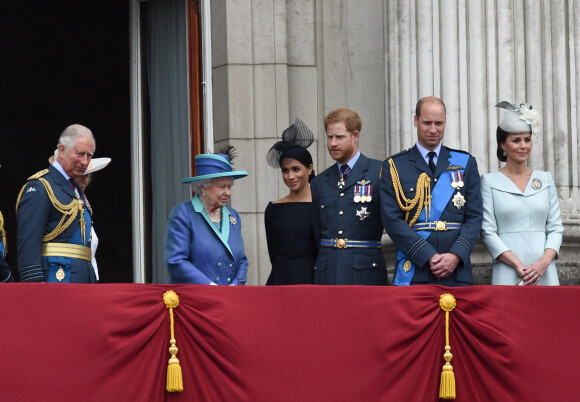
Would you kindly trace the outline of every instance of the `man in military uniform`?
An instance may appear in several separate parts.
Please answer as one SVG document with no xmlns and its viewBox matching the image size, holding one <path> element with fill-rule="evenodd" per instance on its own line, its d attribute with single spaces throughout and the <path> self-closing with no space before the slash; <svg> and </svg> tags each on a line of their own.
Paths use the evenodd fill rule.
<svg viewBox="0 0 580 402">
<path fill-rule="evenodd" d="M 95 148 L 95 141 L 91 131 L 86 127 L 79 125 L 71 125 L 61 134 L 58 145 L 58 154 L 55 162 L 46 169 L 31 176 L 20 192 L 17 202 L 17 212 L 18 268 L 21 281 L 28 282 L 96 283 L 96 278 L 91 262 L 91 215 L 88 207 L 84 201 L 84 195 L 74 180 L 84 173 L 92 158 Z"/>
<path fill-rule="evenodd" d="M 379 180 L 381 162 L 364 156 L 360 153 L 358 144 L 362 122 L 358 114 L 351 110 L 343 108 L 329 112 L 324 121 L 328 148 L 330 155 L 337 162 L 313 179 L 311 183 L 315 233 L 320 248 L 315 268 L 314 284 L 343 285 L 387 285 L 387 276 L 385 260 L 380 247 L 383 228 L 380 217 Z"/>
<path fill-rule="evenodd" d="M 381 183 L 381 213 L 384 226 L 397 249 L 394 285 L 423 284 L 427 283 L 451 286 L 463 286 L 473 284 L 470 256 L 479 235 L 482 223 L 482 202 L 480 190 L 480 178 L 475 158 L 463 151 L 454 150 L 441 145 L 446 125 L 446 111 L 444 103 L 437 97 L 425 97 L 418 101 L 414 119 L 418 140 L 414 147 L 390 157 L 384 162 Z"/>
</svg>

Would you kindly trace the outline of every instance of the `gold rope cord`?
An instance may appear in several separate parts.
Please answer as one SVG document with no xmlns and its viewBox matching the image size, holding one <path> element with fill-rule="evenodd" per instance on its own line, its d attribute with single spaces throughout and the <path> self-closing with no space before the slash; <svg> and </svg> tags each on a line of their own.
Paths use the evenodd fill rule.
<svg viewBox="0 0 580 402">
<path fill-rule="evenodd" d="M 390 171 L 397 202 L 400 208 L 404 211 L 406 211 L 405 219 L 409 224 L 409 226 L 413 226 L 416 222 L 424 206 L 426 209 L 426 221 L 430 221 L 430 208 L 431 204 L 430 183 L 430 177 L 424 172 L 419 176 L 416 185 L 416 192 L 415 197 L 411 200 L 407 199 L 404 193 L 396 167 L 392 158 L 389 158 Z M 417 209 L 411 221 L 408 220 L 410 211 L 416 207 Z"/>
<path fill-rule="evenodd" d="M 80 221 L 81 237 L 84 244 L 86 241 L 86 227 L 84 217 L 84 210 L 83 205 L 79 199 L 73 199 L 70 204 L 65 205 L 58 201 L 50 185 L 47 180 L 41 177 L 37 177 L 41 172 L 40 172 L 30 178 L 39 180 L 45 188 L 48 196 L 55 209 L 61 213 L 62 217 L 53 231 L 43 237 L 43 242 L 47 242 L 52 240 L 61 234 L 72 224 L 76 217 L 80 211 L 79 223 Z M 20 191 L 16 203 L 16 213 L 18 209 L 18 206 L 26 184 L 25 184 Z"/>
<path fill-rule="evenodd" d="M 179 296 L 172 290 L 171 290 L 164 293 L 163 298 L 165 305 L 169 309 L 170 317 L 170 346 L 169 351 L 171 356 L 168 363 L 166 382 L 166 390 L 169 392 L 179 392 L 183 391 L 183 383 L 181 367 L 177 358 L 178 349 L 176 345 L 176 341 L 174 333 L 174 314 L 173 309 L 179 305 Z"/>
<path fill-rule="evenodd" d="M 449 314 L 456 306 L 456 300 L 452 294 L 443 294 L 440 298 L 439 304 L 442 310 L 445 311 L 445 338 L 446 340 L 444 358 L 446 362 L 442 369 L 439 394 L 439 399 L 456 399 L 456 392 L 455 379 L 452 365 L 450 363 L 453 356 L 450 351 L 451 348 L 449 342 Z"/>
</svg>

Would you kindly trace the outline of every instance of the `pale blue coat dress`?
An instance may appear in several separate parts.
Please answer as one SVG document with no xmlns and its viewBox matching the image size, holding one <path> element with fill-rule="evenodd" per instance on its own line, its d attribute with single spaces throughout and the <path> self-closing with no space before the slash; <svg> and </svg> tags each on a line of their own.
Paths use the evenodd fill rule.
<svg viewBox="0 0 580 402">
<path fill-rule="evenodd" d="M 563 229 L 555 184 L 550 173 L 534 170 L 526 187 L 524 193 L 506 176 L 499 172 L 484 174 L 481 179 L 481 191 L 483 202 L 483 221 L 481 235 L 482 241 L 494 260 L 492 274 L 492 285 L 512 285 L 521 284 L 519 276 L 514 268 L 496 260 L 499 255 L 510 249 L 526 266 L 540 259 L 547 248 L 554 249 L 558 255 L 562 240 Z M 538 285 L 560 285 L 554 259 L 540 280 Z"/>
</svg>

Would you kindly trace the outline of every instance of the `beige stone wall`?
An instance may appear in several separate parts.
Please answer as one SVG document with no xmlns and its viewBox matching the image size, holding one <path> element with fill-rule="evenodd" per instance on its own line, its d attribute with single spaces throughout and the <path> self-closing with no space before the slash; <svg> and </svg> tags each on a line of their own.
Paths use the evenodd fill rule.
<svg viewBox="0 0 580 402">
<path fill-rule="evenodd" d="M 288 194 L 277 172 L 265 164 L 265 153 L 297 115 L 304 120 L 320 139 L 311 147 L 317 173 L 333 163 L 326 150 L 322 121 L 327 111 L 344 106 L 357 110 L 362 118 L 361 149 L 366 155 L 379 159 L 413 145 L 416 138 L 412 122 L 415 102 L 420 96 L 435 95 L 444 99 L 449 114 L 444 144 L 467 150 L 477 158 L 481 174 L 501 167 L 495 156 L 495 133 L 500 113 L 492 106 L 500 100 L 527 101 L 543 112 L 544 133 L 535 139 L 530 166 L 552 172 L 558 187 L 565 227 L 564 242 L 558 262 L 562 284 L 580 284 L 579 261 L 579 191 L 578 136 L 580 56 L 580 3 L 561 0 L 493 1 L 418 0 L 402 1 L 374 0 L 224 0 L 212 2 L 212 34 L 214 125 L 216 146 L 230 142 L 241 151 L 235 167 L 249 171 L 251 176 L 236 183 L 231 205 L 242 214 L 247 255 L 250 261 L 249 284 L 264 284 L 270 270 L 263 225 L 263 213 L 268 202 Z M 489 283 L 491 260 L 485 249 L 479 244 L 473 256 L 476 269 L 476 283 Z M 390 242 L 385 236 L 384 246 L 388 262 L 393 261 Z"/>
</svg>

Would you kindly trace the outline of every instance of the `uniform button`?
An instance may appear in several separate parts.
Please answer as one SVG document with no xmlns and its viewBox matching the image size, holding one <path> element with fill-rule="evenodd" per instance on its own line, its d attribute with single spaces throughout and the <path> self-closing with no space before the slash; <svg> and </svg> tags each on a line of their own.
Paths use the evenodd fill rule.
<svg viewBox="0 0 580 402">
<path fill-rule="evenodd" d="M 414 188 L 410 188 L 410 191 L 414 191 Z"/>
<path fill-rule="evenodd" d="M 342 216 L 343 215 L 343 211 L 340 211 L 339 214 L 340 215 Z"/>
<path fill-rule="evenodd" d="M 229 266 L 231 269 L 233 266 L 233 264 L 230 263 Z"/>
<path fill-rule="evenodd" d="M 324 209 L 324 205 L 321 205 L 321 209 Z"/>
<path fill-rule="evenodd" d="M 227 278 L 227 282 L 230 283 L 231 281 L 231 279 L 229 278 Z"/>
<path fill-rule="evenodd" d="M 217 267 L 221 266 L 221 262 L 218 262 L 217 266 L 219 266 Z"/>
<path fill-rule="evenodd" d="M 343 233 L 343 231 L 341 230 L 337 232 L 339 233 L 337 234 L 342 235 Z"/>
<path fill-rule="evenodd" d="M 318 268 L 315 266 L 314 269 L 315 270 Z"/>
<path fill-rule="evenodd" d="M 340 197 L 343 197 L 344 195 L 344 193 L 340 193 Z"/>
<path fill-rule="evenodd" d="M 372 264 L 373 268 L 376 268 L 378 266 L 376 265 L 378 264 L 374 263 Z"/>
<path fill-rule="evenodd" d="M 434 180 L 436 183 L 438 179 L 436 178 Z"/>
<path fill-rule="evenodd" d="M 217 283 L 219 281 L 219 277 L 216 277 L 215 282 Z"/>
</svg>

